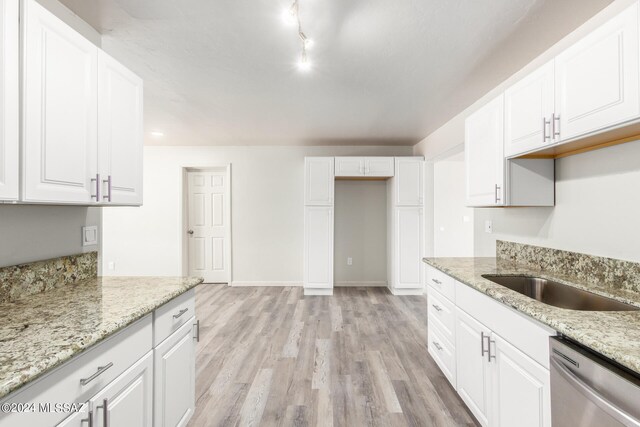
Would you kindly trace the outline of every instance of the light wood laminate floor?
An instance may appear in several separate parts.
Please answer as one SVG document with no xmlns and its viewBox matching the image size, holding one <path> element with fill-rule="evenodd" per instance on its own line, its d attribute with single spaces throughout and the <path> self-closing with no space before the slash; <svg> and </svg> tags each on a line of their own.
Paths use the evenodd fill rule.
<svg viewBox="0 0 640 427">
<path fill-rule="evenodd" d="M 395 297 L 384 288 L 336 288 L 332 297 L 304 297 L 302 287 L 232 287 L 204 284 L 196 289 L 196 310 L 201 326 L 201 338 L 197 348 L 196 371 L 196 410 L 190 426 L 475 426 L 475 421 L 426 351 L 426 325 L 427 309 L 426 297 Z"/>
</svg>

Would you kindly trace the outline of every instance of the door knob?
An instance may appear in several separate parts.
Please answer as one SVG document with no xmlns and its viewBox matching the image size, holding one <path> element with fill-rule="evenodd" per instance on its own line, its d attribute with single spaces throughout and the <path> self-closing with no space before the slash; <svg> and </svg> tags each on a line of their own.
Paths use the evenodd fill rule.
<svg viewBox="0 0 640 427">
<path fill-rule="evenodd" d="M 190 235 L 193 235 L 194 233 L 194 231 L 190 229 L 191 230 L 189 230 L 186 232 Z"/>
</svg>

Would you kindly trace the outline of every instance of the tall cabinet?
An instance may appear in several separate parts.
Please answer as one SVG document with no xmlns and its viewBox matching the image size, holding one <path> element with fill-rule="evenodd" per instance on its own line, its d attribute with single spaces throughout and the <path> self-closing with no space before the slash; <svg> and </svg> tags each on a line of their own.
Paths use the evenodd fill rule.
<svg viewBox="0 0 640 427">
<path fill-rule="evenodd" d="M 307 157 L 305 161 L 305 174 L 304 257 L 304 279 L 305 295 L 332 295 L 334 279 L 334 179 L 378 179 L 387 181 L 387 284 L 393 294 L 423 294 L 423 266 L 421 261 L 423 254 L 423 172 L 424 162 L 422 157 Z"/>
<path fill-rule="evenodd" d="M 1 47 L 0 56 L 0 185 L 0 200 L 14 201 L 18 199 L 19 181 L 19 131 L 19 84 L 19 47 L 18 43 L 19 33 L 18 28 L 19 0 L 0 0 L 0 43 Z"/>
<path fill-rule="evenodd" d="M 310 157 L 305 159 L 305 181 L 304 250 L 304 279 L 305 295 L 331 295 L 333 291 L 333 267 L 334 241 L 333 237 L 334 229 L 334 157 Z"/>
</svg>

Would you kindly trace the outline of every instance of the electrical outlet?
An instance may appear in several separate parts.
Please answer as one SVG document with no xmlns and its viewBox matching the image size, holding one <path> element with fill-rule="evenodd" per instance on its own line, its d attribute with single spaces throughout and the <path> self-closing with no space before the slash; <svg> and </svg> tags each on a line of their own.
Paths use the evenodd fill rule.
<svg viewBox="0 0 640 427">
<path fill-rule="evenodd" d="M 82 229 L 82 245 L 87 246 L 98 245 L 98 230 L 97 226 L 83 226 Z"/>
<path fill-rule="evenodd" d="M 353 263 L 353 261 L 351 257 L 348 257 L 347 260 L 347 265 L 351 266 Z"/>
<path fill-rule="evenodd" d="M 108 264 L 108 269 L 111 270 L 115 270 L 115 263 L 113 261 L 109 261 Z"/>
<path fill-rule="evenodd" d="M 485 223 L 485 233 L 492 233 L 493 231 L 492 225 L 492 221 L 490 220 L 486 220 Z"/>
</svg>

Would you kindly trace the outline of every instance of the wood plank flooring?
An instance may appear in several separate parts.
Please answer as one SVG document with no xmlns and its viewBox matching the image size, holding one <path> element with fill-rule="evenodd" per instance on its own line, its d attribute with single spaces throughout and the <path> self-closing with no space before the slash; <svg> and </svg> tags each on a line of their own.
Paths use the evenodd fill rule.
<svg viewBox="0 0 640 427">
<path fill-rule="evenodd" d="M 196 310 L 201 326 L 201 338 L 197 348 L 196 371 L 196 411 L 188 426 L 476 426 L 476 422 L 428 354 L 426 333 L 427 297 L 401 297 L 391 295 L 386 288 L 336 288 L 332 297 L 304 297 L 302 287 L 228 287 L 224 285 L 201 285 L 196 290 Z"/>
</svg>

